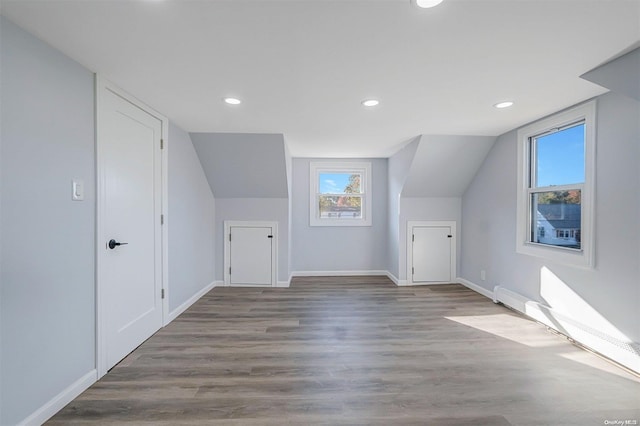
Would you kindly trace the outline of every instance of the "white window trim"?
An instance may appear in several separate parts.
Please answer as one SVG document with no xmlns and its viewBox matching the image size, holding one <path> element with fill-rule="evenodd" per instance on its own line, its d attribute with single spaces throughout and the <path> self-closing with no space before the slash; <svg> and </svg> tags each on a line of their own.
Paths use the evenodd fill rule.
<svg viewBox="0 0 640 426">
<path fill-rule="evenodd" d="M 517 212 L 516 253 L 539 257 L 556 262 L 586 268 L 594 268 L 594 243 L 595 225 L 594 220 L 595 178 L 596 128 L 596 101 L 594 100 L 583 104 L 528 125 L 518 130 L 517 135 L 518 166 L 517 193 Z M 528 147 L 530 138 L 544 132 L 573 123 L 580 120 L 585 120 L 585 181 L 582 187 L 581 200 L 582 204 L 581 233 L 581 249 L 577 250 L 529 242 L 528 237 L 529 217 L 530 213 L 529 206 L 529 152 Z"/>
<path fill-rule="evenodd" d="M 371 162 L 339 162 L 319 161 L 317 162 L 310 162 L 310 187 L 309 206 L 310 226 L 372 226 L 372 187 Z M 324 219 L 320 219 L 319 214 L 319 207 L 316 200 L 319 193 L 319 174 L 324 172 L 337 173 L 357 172 L 362 174 L 361 188 L 365 191 L 362 194 L 363 203 L 362 208 L 362 219 L 342 219 L 338 218 Z"/>
</svg>

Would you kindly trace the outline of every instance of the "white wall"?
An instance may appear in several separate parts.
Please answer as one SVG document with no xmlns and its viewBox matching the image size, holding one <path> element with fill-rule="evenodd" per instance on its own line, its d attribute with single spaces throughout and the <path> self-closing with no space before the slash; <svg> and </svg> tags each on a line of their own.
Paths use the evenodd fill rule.
<svg viewBox="0 0 640 426">
<path fill-rule="evenodd" d="M 328 161 L 370 161 L 372 165 L 372 226 L 354 227 L 309 227 L 309 162 L 328 159 L 293 158 L 292 225 L 292 272 L 315 271 L 387 271 L 387 206 L 388 202 L 387 159 L 332 159 Z"/>
<path fill-rule="evenodd" d="M 631 98 L 610 93 L 597 99 L 597 116 L 595 269 L 583 269 L 515 253 L 516 235 L 516 132 L 512 131 L 499 138 L 463 198 L 463 223 L 461 276 L 489 290 L 498 284 L 547 305 L 592 328 L 610 334 L 618 332 L 636 342 L 640 342 L 640 261 L 640 191 L 640 111 L 639 102 Z M 487 281 L 480 281 L 480 270 L 487 270 Z M 544 267 L 557 277 L 549 280 L 549 273 L 543 273 Z"/>
<path fill-rule="evenodd" d="M 167 148 L 168 156 L 168 255 L 169 311 L 173 311 L 214 281 L 214 273 L 215 255 L 214 251 L 215 201 L 190 138 L 186 132 L 170 123 Z"/>
<path fill-rule="evenodd" d="M 94 255 L 95 250 L 94 81 L 92 73 L 1 17 L 1 44 L 2 127 L 1 142 L 1 256 L 0 299 L 2 352 L 1 357 L 1 425 L 11 425 L 23 420 L 71 384 L 95 368 Z M 83 179 L 85 184 L 85 201 L 71 201 L 71 182 L 73 178 Z"/>
<path fill-rule="evenodd" d="M 285 198 L 216 198 L 215 227 L 215 238 L 216 280 L 223 281 L 224 275 L 224 224 L 224 220 L 249 221 L 278 221 L 278 282 L 288 282 L 289 278 L 289 200 Z"/>
<path fill-rule="evenodd" d="M 405 181 L 407 178 L 417 149 L 420 143 L 420 135 L 412 140 L 396 153 L 388 159 L 388 216 L 387 243 L 388 247 L 387 260 L 387 271 L 391 273 L 397 280 L 400 277 L 399 272 L 400 250 L 400 197 Z"/>
<path fill-rule="evenodd" d="M 457 241 L 456 243 L 458 264 L 457 269 L 459 271 L 459 265 L 461 238 L 461 198 L 408 198 L 403 196 L 400 201 L 399 257 L 399 273 L 398 278 L 401 280 L 407 280 L 407 221 L 455 221 L 457 229 Z"/>
</svg>

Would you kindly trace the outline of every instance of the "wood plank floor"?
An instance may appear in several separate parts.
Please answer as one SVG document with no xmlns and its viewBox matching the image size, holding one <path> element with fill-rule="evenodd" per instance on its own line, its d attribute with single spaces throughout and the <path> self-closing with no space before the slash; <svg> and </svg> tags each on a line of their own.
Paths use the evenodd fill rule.
<svg viewBox="0 0 640 426">
<path fill-rule="evenodd" d="M 635 420 L 640 426 L 640 380 L 594 355 L 573 346 L 563 338 L 460 285 L 398 288 L 385 277 L 316 277 L 294 279 L 289 289 L 215 288 L 182 315 L 147 341 L 105 376 L 50 420 L 49 425 L 87 424 L 186 425 L 280 425 L 284 424 L 361 425 L 602 425 L 611 420 Z"/>
</svg>

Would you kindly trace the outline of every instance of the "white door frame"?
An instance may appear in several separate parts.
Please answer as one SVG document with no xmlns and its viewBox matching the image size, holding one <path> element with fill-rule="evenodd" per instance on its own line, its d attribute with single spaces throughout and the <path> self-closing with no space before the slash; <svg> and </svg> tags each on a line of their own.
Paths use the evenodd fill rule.
<svg viewBox="0 0 640 426">
<path fill-rule="evenodd" d="M 407 221 L 406 253 L 407 263 L 407 268 L 406 272 L 407 280 L 407 285 L 429 285 L 448 284 L 455 280 L 457 276 L 457 260 L 456 256 L 457 250 L 457 236 L 456 221 Z M 452 240 L 451 245 L 451 281 L 449 282 L 414 282 L 412 273 L 413 265 L 413 251 L 412 242 L 413 228 L 416 227 L 450 227 L 451 229 Z"/>
<path fill-rule="evenodd" d="M 161 247 L 161 269 L 162 273 L 161 282 L 164 295 L 162 302 L 162 311 L 163 315 L 162 326 L 166 325 L 169 318 L 168 311 L 168 261 L 167 238 L 168 234 L 167 213 L 168 189 L 167 180 L 168 122 L 167 118 L 119 88 L 101 76 L 96 74 L 95 81 L 95 90 L 96 100 L 95 111 L 96 133 L 96 249 L 95 257 L 96 267 L 96 306 L 96 361 L 97 379 L 101 378 L 107 371 L 107 364 L 105 314 L 105 274 L 103 266 L 104 246 L 105 242 L 101 240 L 104 230 L 106 198 L 105 185 L 105 169 L 102 148 L 106 142 L 102 140 L 100 129 L 102 124 L 101 117 L 101 110 L 103 103 L 104 91 L 110 91 L 136 106 L 161 121 L 163 146 L 161 153 L 161 213 L 164 219 L 160 229 Z"/>
<path fill-rule="evenodd" d="M 278 244 L 278 222 L 272 221 L 236 221 L 224 220 L 224 269 L 224 286 L 231 286 L 229 270 L 230 264 L 230 252 L 231 246 L 229 236 L 231 227 L 271 227 L 273 231 L 272 252 L 271 287 L 277 287 Z"/>
</svg>

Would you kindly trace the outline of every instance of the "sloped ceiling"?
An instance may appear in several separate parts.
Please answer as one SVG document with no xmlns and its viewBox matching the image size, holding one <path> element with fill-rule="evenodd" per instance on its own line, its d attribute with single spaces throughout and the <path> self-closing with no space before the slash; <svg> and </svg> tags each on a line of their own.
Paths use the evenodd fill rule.
<svg viewBox="0 0 640 426">
<path fill-rule="evenodd" d="M 581 76 L 582 78 L 602 86 L 614 92 L 631 97 L 640 101 L 640 47 L 620 57 L 598 67 L 588 72 Z"/>
<path fill-rule="evenodd" d="M 190 136 L 214 196 L 218 198 L 288 198 L 287 167 L 287 154 L 283 134 L 237 134 L 215 133 L 191 133 Z"/>
<path fill-rule="evenodd" d="M 461 197 L 477 172 L 496 139 L 495 137 L 473 136 L 438 136 L 424 135 L 422 136 L 401 194 L 404 197 Z"/>
</svg>

